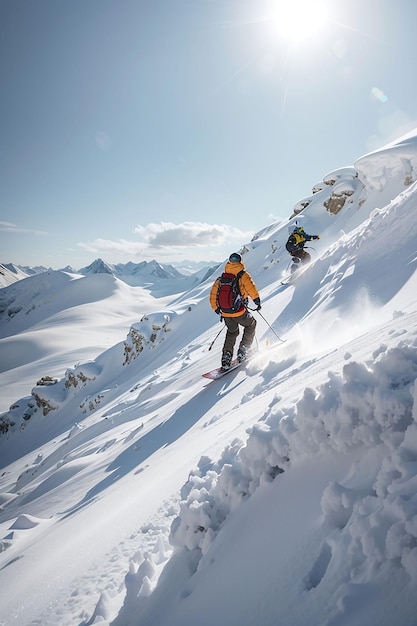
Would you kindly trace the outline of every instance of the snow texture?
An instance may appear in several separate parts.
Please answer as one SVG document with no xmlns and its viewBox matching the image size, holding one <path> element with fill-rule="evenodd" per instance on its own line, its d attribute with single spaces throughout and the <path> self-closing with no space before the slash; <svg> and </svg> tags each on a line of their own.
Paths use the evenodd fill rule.
<svg viewBox="0 0 417 626">
<path fill-rule="evenodd" d="M 223 334 L 213 341 L 221 328 L 207 301 L 213 276 L 178 294 L 157 297 L 143 286 L 132 286 L 107 273 L 83 275 L 52 271 L 27 277 L 0 290 L 1 411 L 0 418 L 0 624 L 19 626 L 93 625 L 132 626 L 275 626 L 280 623 L 295 626 L 415 626 L 417 619 L 417 285 L 416 272 L 417 132 L 359 159 L 354 165 L 327 173 L 311 195 L 297 203 L 290 224 L 298 220 L 310 234 L 321 234 L 311 245 L 312 266 L 292 285 L 281 285 L 289 261 L 285 246 L 289 224 L 271 224 L 240 248 L 243 259 L 261 294 L 262 309 L 257 318 L 258 353 L 250 362 L 218 381 L 207 381 L 200 374 L 219 365 Z"/>
</svg>

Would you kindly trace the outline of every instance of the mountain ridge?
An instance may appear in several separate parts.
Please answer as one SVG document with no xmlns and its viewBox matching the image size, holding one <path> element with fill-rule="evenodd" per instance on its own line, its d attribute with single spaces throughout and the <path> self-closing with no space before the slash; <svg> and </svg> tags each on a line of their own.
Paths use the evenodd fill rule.
<svg viewBox="0 0 417 626">
<path fill-rule="evenodd" d="M 0 264 L 0 289 L 31 276 L 58 271 L 74 274 L 87 275 L 105 273 L 110 274 L 133 286 L 155 285 L 160 281 L 183 281 L 185 286 L 199 280 L 199 276 L 214 269 L 219 264 L 206 264 L 196 263 L 192 270 L 192 262 L 187 262 L 187 272 L 181 272 L 172 264 L 160 264 L 155 260 L 136 263 L 132 262 L 111 264 L 99 257 L 89 265 L 76 270 L 70 266 L 56 270 L 42 266 L 31 267 L 12 264 Z M 181 285 L 178 290 L 182 289 Z"/>
</svg>

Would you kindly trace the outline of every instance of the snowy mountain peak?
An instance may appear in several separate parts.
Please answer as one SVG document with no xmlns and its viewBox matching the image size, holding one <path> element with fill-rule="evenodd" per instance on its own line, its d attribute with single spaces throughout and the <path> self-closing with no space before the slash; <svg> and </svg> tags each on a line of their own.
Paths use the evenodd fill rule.
<svg viewBox="0 0 417 626">
<path fill-rule="evenodd" d="M 17 266 L 13 264 L 0 264 L 0 288 L 10 285 L 17 281 L 27 277 L 28 275 Z"/>
<path fill-rule="evenodd" d="M 78 273 L 85 275 L 94 274 L 98 274 L 105 273 L 115 275 L 115 268 L 111 265 L 100 258 L 98 258 L 88 266 L 80 269 Z"/>
<path fill-rule="evenodd" d="M 171 265 L 162 265 L 155 260 L 149 262 L 145 261 L 138 263 L 130 262 L 126 264 L 118 264 L 115 266 L 119 276 L 139 276 L 143 278 L 148 277 L 162 279 L 175 279 L 184 277 L 176 268 Z"/>
</svg>

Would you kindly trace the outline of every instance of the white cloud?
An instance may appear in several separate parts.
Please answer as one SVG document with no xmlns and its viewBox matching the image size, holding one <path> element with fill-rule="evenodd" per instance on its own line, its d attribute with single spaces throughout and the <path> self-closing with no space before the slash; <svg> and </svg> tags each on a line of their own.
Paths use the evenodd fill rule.
<svg viewBox="0 0 417 626">
<path fill-rule="evenodd" d="M 155 247 L 173 246 L 181 248 L 192 246 L 221 246 L 226 243 L 243 241 L 252 236 L 252 233 L 241 231 L 240 229 L 224 224 L 219 225 L 196 222 L 186 222 L 179 224 L 163 222 L 157 224 L 152 222 L 145 227 L 139 226 L 135 227 L 135 232 L 139 234 L 145 242 Z"/>
<path fill-rule="evenodd" d="M 186 222 L 179 224 L 162 222 L 160 223 L 151 223 L 146 226 L 137 226 L 134 230 L 139 237 L 141 241 L 134 241 L 122 239 L 116 240 L 97 239 L 89 242 L 80 242 L 78 246 L 92 253 L 105 256 L 114 255 L 132 258 L 137 257 L 147 258 L 169 256 L 180 256 L 191 247 L 198 249 L 203 258 L 210 250 L 210 254 L 222 253 L 221 248 L 242 245 L 252 238 L 253 232 L 245 232 L 235 227 L 224 224 L 220 225 L 197 222 Z"/>
</svg>

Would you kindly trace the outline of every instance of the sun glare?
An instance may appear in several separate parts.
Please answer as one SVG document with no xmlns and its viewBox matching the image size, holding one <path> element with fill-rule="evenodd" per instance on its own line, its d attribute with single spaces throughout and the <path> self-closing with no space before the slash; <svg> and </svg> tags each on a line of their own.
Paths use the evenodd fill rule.
<svg viewBox="0 0 417 626">
<path fill-rule="evenodd" d="M 324 24 L 326 19 L 326 11 L 325 2 L 321 0 L 277 0 L 271 19 L 271 25 L 278 34 L 294 42 L 299 42 L 306 38 L 312 37 L 317 34 Z"/>
</svg>

